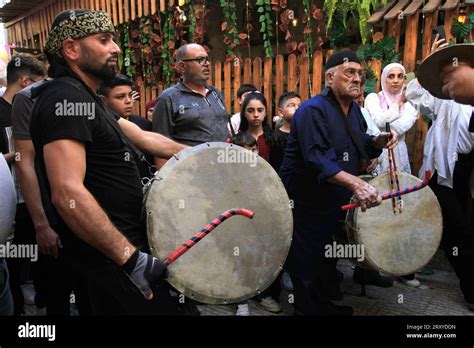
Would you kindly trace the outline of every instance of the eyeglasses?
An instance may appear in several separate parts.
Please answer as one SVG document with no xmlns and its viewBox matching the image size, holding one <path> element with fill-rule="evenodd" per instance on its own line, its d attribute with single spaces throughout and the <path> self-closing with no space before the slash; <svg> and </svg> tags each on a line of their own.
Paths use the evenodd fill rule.
<svg viewBox="0 0 474 348">
<path fill-rule="evenodd" d="M 35 83 L 41 80 L 41 79 L 36 80 L 32 78 L 29 76 L 27 76 L 28 79 L 34 83 Z"/>
<path fill-rule="evenodd" d="M 200 65 L 204 65 L 205 63 L 209 63 L 211 62 L 211 58 L 208 56 L 204 57 L 200 57 L 187 59 L 182 59 L 182 61 L 197 61 Z"/>
</svg>

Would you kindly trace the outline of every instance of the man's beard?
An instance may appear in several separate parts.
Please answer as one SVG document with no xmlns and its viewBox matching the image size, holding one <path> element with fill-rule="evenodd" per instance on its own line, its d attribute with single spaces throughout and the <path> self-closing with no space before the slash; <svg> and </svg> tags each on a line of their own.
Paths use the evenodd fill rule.
<svg viewBox="0 0 474 348">
<path fill-rule="evenodd" d="M 83 72 L 95 77 L 103 81 L 112 79 L 116 76 L 117 72 L 117 65 L 110 65 L 107 63 L 111 60 L 118 61 L 118 56 L 114 55 L 108 58 L 106 62 L 102 65 L 95 59 L 91 53 L 91 50 L 85 47 L 85 44 L 80 46 L 84 53 L 84 57 L 79 64 L 79 67 Z"/>
</svg>

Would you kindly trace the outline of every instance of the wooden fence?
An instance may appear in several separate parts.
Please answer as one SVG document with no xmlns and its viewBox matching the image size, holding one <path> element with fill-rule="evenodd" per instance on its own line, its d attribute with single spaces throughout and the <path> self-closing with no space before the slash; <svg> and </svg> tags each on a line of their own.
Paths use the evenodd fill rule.
<svg viewBox="0 0 474 348">
<path fill-rule="evenodd" d="M 227 109 L 231 113 L 240 112 L 240 106 L 236 97 L 236 93 L 241 84 L 248 83 L 254 84 L 259 90 L 263 92 L 268 102 L 268 115 L 275 115 L 275 106 L 281 94 L 287 91 L 297 91 L 304 100 L 321 92 L 323 65 L 323 55 L 321 51 L 317 51 L 313 56 L 312 73 L 310 71 L 309 57 L 289 55 L 286 60 L 282 54 L 272 58 L 262 59 L 258 57 L 253 60 L 247 58 L 243 60 L 237 58 L 232 61 L 223 62 L 217 61 L 212 63 L 212 75 L 210 83 L 222 91 Z M 157 97 L 164 88 L 160 83 L 156 88 L 148 87 L 140 87 L 140 93 L 143 97 L 133 110 L 138 114 L 144 115 L 146 102 Z"/>
<path fill-rule="evenodd" d="M 275 102 L 284 91 L 298 91 L 304 100 L 319 92 L 324 81 L 323 70 L 324 61 L 331 52 L 326 52 L 324 58 L 322 52 L 316 51 L 311 61 L 306 57 L 298 57 L 291 55 L 287 57 L 280 56 L 264 59 L 258 58 L 241 60 L 237 59 L 231 62 L 221 62 L 217 61 L 212 64 L 212 84 L 221 89 L 229 112 L 239 112 L 239 105 L 235 97 L 235 92 L 241 83 L 253 83 L 264 93 L 269 103 L 269 115 L 273 115 Z M 5 25 L 8 35 L 8 41 L 22 47 L 43 48 L 53 20 L 58 13 L 67 9 L 88 8 L 105 11 L 110 15 L 115 25 L 131 21 L 145 15 L 153 14 L 165 10 L 167 6 L 176 6 L 179 0 L 47 0 L 31 10 Z M 374 36 L 374 41 L 381 39 L 384 35 L 396 37 L 396 50 L 399 50 L 399 39 L 404 34 L 405 44 L 403 48 L 403 64 L 408 72 L 416 70 L 418 45 L 421 40 L 421 58 L 425 58 L 429 53 L 432 28 L 438 24 L 438 10 L 426 13 L 421 11 L 422 0 L 411 1 L 400 0 L 383 18 L 389 18 Z M 413 173 L 417 173 L 422 161 L 422 152 L 428 124 L 420 119 L 408 133 L 406 140 L 409 154 L 413 164 Z M 146 102 L 157 97 L 163 89 L 162 84 L 152 88 L 140 88 L 141 98 L 134 111 L 138 114 L 144 115 Z M 457 13 L 457 5 L 452 8 L 441 8 L 444 12 L 444 21 L 448 38 L 451 24 Z M 370 63 L 378 78 L 381 72 L 381 62 L 375 60 Z M 422 29 L 419 18 L 423 15 Z M 406 21 L 406 25 L 401 26 L 401 21 Z M 418 39 L 422 34 L 422 40 Z"/>
</svg>

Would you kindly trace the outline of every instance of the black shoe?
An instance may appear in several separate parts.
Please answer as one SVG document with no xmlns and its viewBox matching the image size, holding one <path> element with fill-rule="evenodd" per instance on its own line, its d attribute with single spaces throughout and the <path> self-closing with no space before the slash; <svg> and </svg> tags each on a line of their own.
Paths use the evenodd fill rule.
<svg viewBox="0 0 474 348">
<path fill-rule="evenodd" d="M 46 307 L 46 302 L 44 301 L 43 296 L 42 296 L 37 293 L 36 292 L 34 300 L 35 304 L 38 309 L 42 309 Z"/>
<path fill-rule="evenodd" d="M 329 300 L 335 301 L 339 301 L 343 300 L 344 296 L 344 295 L 339 286 L 336 286 L 329 290 L 327 295 Z"/>
<path fill-rule="evenodd" d="M 328 302 L 320 305 L 318 311 L 318 315 L 325 316 L 352 316 L 353 314 L 353 308 L 349 306 L 344 306 L 333 304 L 332 302 Z"/>
<path fill-rule="evenodd" d="M 356 266 L 353 277 L 354 282 L 360 284 L 364 283 L 367 285 L 372 285 L 385 288 L 392 287 L 393 285 L 393 278 L 386 276 L 382 276 L 378 271 L 365 269 Z"/>
<path fill-rule="evenodd" d="M 184 303 L 179 303 L 178 307 L 178 311 L 183 315 L 192 316 L 200 316 L 201 314 L 195 302 L 187 298 L 186 299 Z"/>
</svg>

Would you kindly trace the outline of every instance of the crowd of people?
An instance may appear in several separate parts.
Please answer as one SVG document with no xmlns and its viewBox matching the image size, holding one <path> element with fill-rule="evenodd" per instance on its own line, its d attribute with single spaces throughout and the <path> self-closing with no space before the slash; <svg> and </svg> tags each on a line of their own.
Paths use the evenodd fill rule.
<svg viewBox="0 0 474 348">
<path fill-rule="evenodd" d="M 431 118 L 420 176 L 428 169 L 434 173 L 429 184 L 441 204 L 444 226 L 442 245 L 458 277 L 467 306 L 474 311 L 474 281 L 469 270 L 474 258 L 474 241 L 469 208 L 474 139 L 473 104 L 474 68 L 466 65 L 443 70 L 443 90 L 452 100 L 436 99 L 414 79 L 407 84 L 405 67 L 397 63 L 387 65 L 381 74 L 381 92 L 364 95 L 365 72 L 357 55 L 348 49 L 335 52 L 325 63 L 325 90 L 305 102 L 295 91 L 284 92 L 276 103 L 280 118 L 273 130 L 265 95 L 251 84 L 243 84 L 236 93 L 241 112 L 230 117 L 220 90 L 208 84 L 211 71 L 210 58 L 205 48 L 197 44 L 187 44 L 177 50 L 175 64 L 182 80 L 161 93 L 157 100 L 146 101 L 146 115 L 132 115 L 133 104 L 138 97 L 131 79 L 117 72 L 119 48 L 114 41 L 114 27 L 107 14 L 89 10 L 77 10 L 72 18 L 68 10 L 55 17 L 44 51 L 47 63 L 25 55 L 13 56 L 7 68 L 7 87 L 0 101 L 0 149 L 16 181 L 17 201 L 13 244 L 37 244 L 40 252 L 38 263 L 12 258 L 1 260 L 0 315 L 23 315 L 25 302 L 25 282 L 31 277 L 36 293 L 33 302 L 39 307 L 45 307 L 48 315 L 70 315 L 70 300 L 72 291 L 80 315 L 127 315 L 200 314 L 197 303 L 190 299 L 178 301 L 178 292 L 165 282 L 167 271 L 166 264 L 152 256 L 148 245 L 143 208 L 142 179 L 152 177 L 173 155 L 188 147 L 210 142 L 229 142 L 254 152 L 271 164 L 280 177 L 293 204 L 294 231 L 290 251 L 282 272 L 269 287 L 254 299 L 265 311 L 281 313 L 281 288 L 294 293 L 294 315 L 352 315 L 352 307 L 336 305 L 332 301 L 344 298 L 340 288 L 342 274 L 337 268 L 337 259 L 324 258 L 324 247 L 332 242 L 344 217 L 340 207 L 355 196 L 363 212 L 382 203 L 378 190 L 358 176 L 369 173 L 381 174 L 389 170 L 389 149 L 393 151 L 399 170 L 412 174 L 404 135 L 414 126 L 420 112 Z M 393 278 L 365 268 L 355 267 L 354 282 L 384 287 L 393 286 Z M 66 103 L 94 106 L 81 109 L 81 117 L 59 117 L 58 106 Z M 419 287 L 420 282 L 412 274 L 399 278 L 406 286 Z M 237 315 L 250 315 L 248 300 L 237 304 Z M 437 40 L 431 51 L 436 51 L 442 42 Z M 459 249 L 456 255 L 451 252 L 454 247 Z"/>
</svg>

